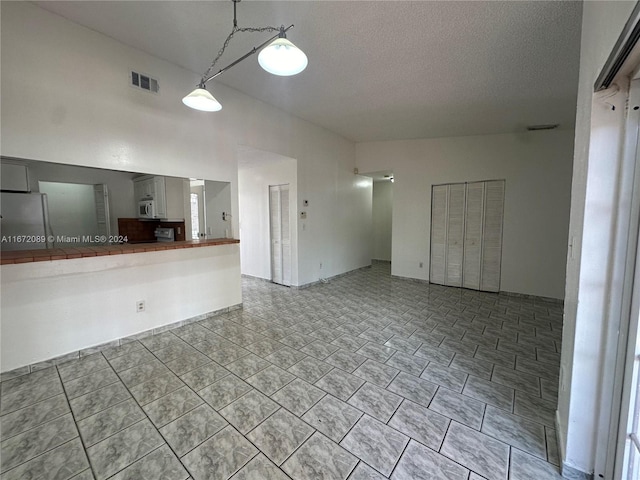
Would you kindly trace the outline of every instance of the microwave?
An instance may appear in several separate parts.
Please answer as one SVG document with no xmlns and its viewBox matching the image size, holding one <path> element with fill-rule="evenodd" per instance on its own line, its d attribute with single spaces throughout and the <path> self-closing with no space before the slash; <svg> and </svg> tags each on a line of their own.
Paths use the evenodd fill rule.
<svg viewBox="0 0 640 480">
<path fill-rule="evenodd" d="M 148 199 L 146 200 L 140 200 L 138 204 L 138 218 L 156 218 L 155 203 L 153 199 Z"/>
</svg>

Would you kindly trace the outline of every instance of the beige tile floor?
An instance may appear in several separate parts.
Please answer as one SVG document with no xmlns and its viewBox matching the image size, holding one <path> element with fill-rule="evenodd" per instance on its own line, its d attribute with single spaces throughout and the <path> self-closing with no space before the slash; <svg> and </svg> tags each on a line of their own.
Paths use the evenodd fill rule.
<svg viewBox="0 0 640 480">
<path fill-rule="evenodd" d="M 391 277 L 388 264 L 376 263 L 372 267 L 300 291 L 253 279 L 243 279 L 244 309 L 193 323 L 40 371 L 2 381 L 0 385 L 0 479 L 208 479 L 235 480 L 410 479 L 519 480 L 560 478 L 553 413 L 556 408 L 562 311 L 560 304 L 537 299 L 492 294 L 406 281 Z"/>
</svg>

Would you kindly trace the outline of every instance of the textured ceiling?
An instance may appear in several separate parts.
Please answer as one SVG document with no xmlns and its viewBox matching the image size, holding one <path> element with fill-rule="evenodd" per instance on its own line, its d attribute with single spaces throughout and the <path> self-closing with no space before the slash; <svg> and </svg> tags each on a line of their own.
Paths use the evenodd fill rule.
<svg viewBox="0 0 640 480">
<path fill-rule="evenodd" d="M 215 95 L 215 82 L 220 82 L 355 141 L 388 140 L 515 132 L 524 131 L 526 125 L 560 123 L 562 128 L 572 128 L 575 118 L 582 2 L 566 1 L 471 1 L 412 1 L 243 1 L 238 4 L 239 26 L 296 25 L 287 36 L 309 56 L 309 67 L 295 77 L 276 77 L 261 70 L 255 57 L 243 62 L 207 85 Z M 43 1 L 37 5 L 122 42 L 200 74 L 205 71 L 232 27 L 232 1 L 123 1 Z M 219 65 L 226 65 L 266 39 L 266 34 L 236 34 Z"/>
</svg>

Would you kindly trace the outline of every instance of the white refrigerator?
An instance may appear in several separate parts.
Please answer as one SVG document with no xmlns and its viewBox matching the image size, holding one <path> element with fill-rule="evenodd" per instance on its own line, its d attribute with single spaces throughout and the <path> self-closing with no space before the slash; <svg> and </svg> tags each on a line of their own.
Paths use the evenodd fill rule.
<svg viewBox="0 0 640 480">
<path fill-rule="evenodd" d="M 1 251 L 26 250 L 52 248 L 53 244 L 51 238 L 53 234 L 49 224 L 47 194 L 31 193 L 0 192 L 0 236 L 2 240 L 0 247 Z"/>
</svg>

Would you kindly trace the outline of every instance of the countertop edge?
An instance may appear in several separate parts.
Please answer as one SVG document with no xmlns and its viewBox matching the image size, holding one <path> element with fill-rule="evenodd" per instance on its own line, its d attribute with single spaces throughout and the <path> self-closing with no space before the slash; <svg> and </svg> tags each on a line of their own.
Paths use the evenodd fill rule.
<svg viewBox="0 0 640 480">
<path fill-rule="evenodd" d="M 5 251 L 0 251 L 0 265 L 16 264 L 84 258 L 89 258 L 99 256 L 143 253 L 191 248 L 213 247 L 221 245 L 238 244 L 241 240 L 222 238 L 218 239 L 183 241 L 123 244 L 104 246 L 87 246 L 68 248 Z"/>
</svg>

